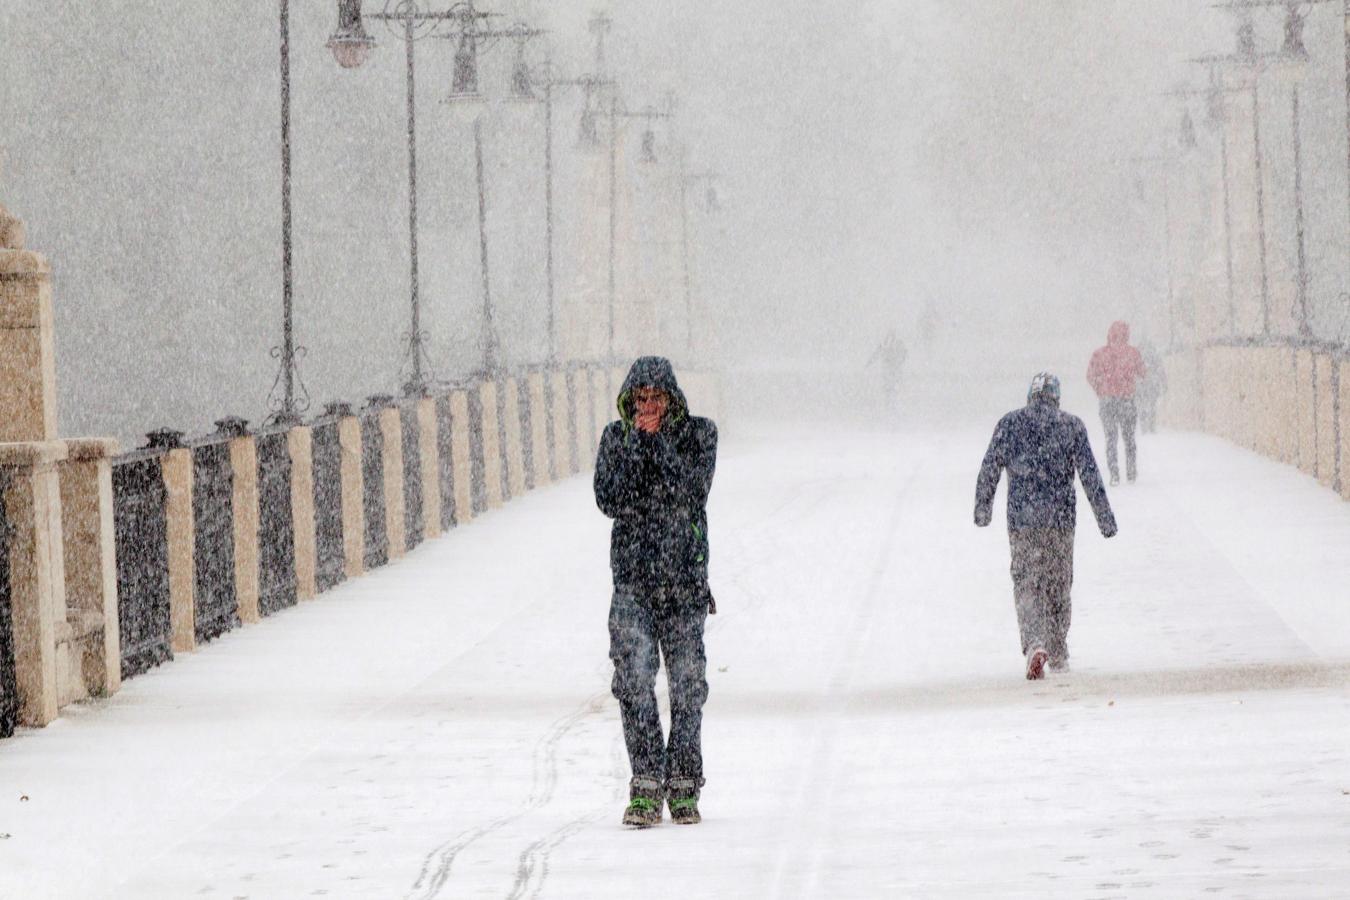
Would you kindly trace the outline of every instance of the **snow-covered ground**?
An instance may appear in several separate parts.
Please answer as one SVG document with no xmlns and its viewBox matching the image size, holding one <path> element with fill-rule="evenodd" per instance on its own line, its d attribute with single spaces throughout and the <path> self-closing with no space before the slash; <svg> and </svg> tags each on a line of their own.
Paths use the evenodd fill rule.
<svg viewBox="0 0 1350 900">
<path fill-rule="evenodd" d="M 704 727 L 707 768 L 703 825 L 628 832 L 619 825 L 628 777 L 607 660 L 607 521 L 595 510 L 585 476 L 537 492 L 370 575 L 129 682 L 115 698 L 70 709 L 54 726 L 0 743 L 0 898 L 789 897 L 1347 897 L 1350 886 L 1350 507 L 1302 475 L 1205 436 L 1161 435 L 1143 440 L 1140 485 L 1112 490 L 1122 534 L 1104 542 L 1080 509 L 1071 674 L 1029 684 L 1021 676 L 1001 509 L 990 530 L 971 525 L 975 473 L 988 433 L 848 431 L 824 428 L 750 433 L 725 440 L 710 509 L 717 614 L 708 631 L 711 691 Z"/>
</svg>

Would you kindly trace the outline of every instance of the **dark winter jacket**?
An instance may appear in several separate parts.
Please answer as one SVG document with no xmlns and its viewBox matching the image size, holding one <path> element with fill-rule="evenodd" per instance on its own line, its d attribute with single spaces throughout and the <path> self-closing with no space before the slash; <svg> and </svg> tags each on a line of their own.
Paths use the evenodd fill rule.
<svg viewBox="0 0 1350 900">
<path fill-rule="evenodd" d="M 687 402 L 677 383 L 670 362 L 662 357 L 642 357 L 634 363 L 617 398 L 620 419 L 607 425 L 600 442 L 594 477 L 595 500 L 603 513 L 614 520 L 611 538 L 611 565 L 615 585 L 640 586 L 706 584 L 709 552 L 706 505 L 714 473 L 717 445 L 717 428 L 711 420 L 689 415 Z M 654 435 L 639 430 L 634 423 L 633 391 L 642 386 L 666 391 L 671 401 L 660 428 Z"/>
<path fill-rule="evenodd" d="M 1102 533 L 1108 537 L 1116 533 L 1116 523 L 1090 447 L 1087 431 L 1080 418 L 1060 411 L 1056 402 L 1037 397 L 1025 407 L 1005 415 L 997 425 L 982 464 L 976 488 L 975 523 L 983 527 L 991 522 L 992 504 L 1003 469 L 1008 469 L 1008 530 L 1052 527 L 1072 529 L 1076 521 L 1076 499 L 1073 474 L 1077 471 Z"/>
</svg>

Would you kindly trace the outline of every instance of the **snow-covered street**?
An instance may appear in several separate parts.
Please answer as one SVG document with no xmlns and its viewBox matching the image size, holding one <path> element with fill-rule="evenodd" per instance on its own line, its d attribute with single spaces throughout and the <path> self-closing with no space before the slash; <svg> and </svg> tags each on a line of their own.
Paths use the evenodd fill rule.
<svg viewBox="0 0 1350 900">
<path fill-rule="evenodd" d="M 993 528 L 972 526 L 973 484 L 988 432 L 820 430 L 731 432 L 724 441 L 710 505 L 712 582 L 720 613 L 709 622 L 703 825 L 635 831 L 620 827 L 628 776 L 607 654 L 608 530 L 585 475 L 536 492 L 373 573 L 132 680 L 113 699 L 69 708 L 56 724 L 0 743 L 0 898 L 582 897 L 1346 897 L 1350 882 L 1350 507 L 1309 478 L 1209 436 L 1144 436 L 1139 485 L 1110 489 L 1122 533 L 1103 541 L 1080 499 L 1070 672 L 1034 684 L 1022 679 L 1000 493 Z"/>
</svg>

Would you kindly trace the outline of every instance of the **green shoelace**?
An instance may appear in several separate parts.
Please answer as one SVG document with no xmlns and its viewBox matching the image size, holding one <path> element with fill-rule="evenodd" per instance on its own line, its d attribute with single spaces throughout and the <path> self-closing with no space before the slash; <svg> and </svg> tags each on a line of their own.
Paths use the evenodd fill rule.
<svg viewBox="0 0 1350 900">
<path fill-rule="evenodd" d="M 672 811 L 687 809 L 696 809 L 697 804 L 697 800 L 693 798 L 682 798 L 680 799 L 672 799 L 669 804 Z"/>
<path fill-rule="evenodd" d="M 653 801 L 643 797 L 638 797 L 631 800 L 629 806 L 629 810 L 638 810 L 646 812 L 654 811 L 659 807 Z"/>
</svg>

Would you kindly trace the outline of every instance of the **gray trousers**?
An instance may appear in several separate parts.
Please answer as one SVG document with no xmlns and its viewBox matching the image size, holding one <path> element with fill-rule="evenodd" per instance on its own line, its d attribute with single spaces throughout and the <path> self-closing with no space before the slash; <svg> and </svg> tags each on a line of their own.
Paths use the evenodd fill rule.
<svg viewBox="0 0 1350 900">
<path fill-rule="evenodd" d="M 1133 398 L 1104 397 L 1100 399 L 1099 405 L 1101 418 L 1106 438 L 1106 454 L 1108 469 L 1113 479 L 1119 480 L 1118 453 L 1117 446 L 1118 434 L 1123 437 L 1125 449 L 1127 480 L 1134 481 L 1137 472 L 1136 459 L 1137 455 L 1136 434 L 1137 412 Z"/>
<path fill-rule="evenodd" d="M 684 585 L 671 587 L 642 589 L 619 586 L 614 591 L 609 617 L 610 655 L 615 667 L 611 690 L 619 702 L 624 735 L 633 775 L 651 777 L 660 782 L 689 778 L 701 786 L 704 780 L 701 741 L 702 709 L 708 695 L 704 633 L 709 594 L 706 585 Z M 668 739 L 663 736 L 654 686 L 661 658 L 665 657 L 671 709 L 671 726 Z"/>
<path fill-rule="evenodd" d="M 1009 531 L 1011 551 L 1011 572 L 1023 655 L 1035 648 L 1045 649 L 1052 661 L 1063 661 L 1068 659 L 1067 635 L 1070 625 L 1074 529 L 1032 528 Z"/>
</svg>

